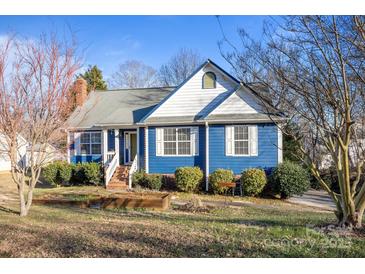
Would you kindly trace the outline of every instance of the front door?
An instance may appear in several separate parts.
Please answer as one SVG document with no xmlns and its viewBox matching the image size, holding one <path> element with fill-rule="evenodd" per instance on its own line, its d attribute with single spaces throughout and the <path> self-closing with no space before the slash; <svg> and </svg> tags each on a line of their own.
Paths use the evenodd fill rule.
<svg viewBox="0 0 365 274">
<path fill-rule="evenodd" d="M 125 135 L 125 164 L 132 164 L 133 161 L 137 153 L 137 134 L 134 132 L 126 132 Z"/>
</svg>

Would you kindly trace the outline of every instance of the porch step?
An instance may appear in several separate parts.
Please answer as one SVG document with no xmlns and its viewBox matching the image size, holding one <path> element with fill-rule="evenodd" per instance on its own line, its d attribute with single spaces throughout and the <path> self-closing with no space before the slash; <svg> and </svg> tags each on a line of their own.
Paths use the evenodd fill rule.
<svg viewBox="0 0 365 274">
<path fill-rule="evenodd" d="M 109 190 L 123 190 L 128 188 L 129 173 L 130 167 L 128 166 L 118 166 L 116 170 L 106 188 Z"/>
<path fill-rule="evenodd" d="M 124 190 L 128 188 L 128 185 L 124 183 L 121 183 L 117 182 L 119 183 L 114 182 L 110 182 L 106 188 L 108 190 Z"/>
</svg>

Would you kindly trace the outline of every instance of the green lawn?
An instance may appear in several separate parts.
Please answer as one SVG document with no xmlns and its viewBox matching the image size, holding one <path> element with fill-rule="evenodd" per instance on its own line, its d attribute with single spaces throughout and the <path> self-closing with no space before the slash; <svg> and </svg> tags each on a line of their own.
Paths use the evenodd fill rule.
<svg viewBox="0 0 365 274">
<path fill-rule="evenodd" d="M 365 257 L 365 234 L 355 234 L 340 236 L 316 231 L 312 228 L 306 228 L 307 225 L 324 225 L 335 222 L 334 213 L 314 211 L 310 208 L 292 205 L 284 202 L 261 199 L 248 199 L 242 198 L 233 200 L 242 202 L 242 206 L 217 206 L 207 213 L 194 213 L 182 211 L 176 206 L 166 212 L 157 212 L 142 210 L 105 210 L 58 207 L 33 206 L 29 217 L 22 218 L 4 209 L 0 211 L 0 257 L 6 257 Z M 92 188 L 37 190 L 37 195 L 61 193 L 68 195 L 80 191 L 85 194 L 97 190 L 104 192 L 102 188 Z M 200 198 L 206 200 L 218 200 L 214 197 L 202 194 Z M 5 208 L 16 210 L 16 204 L 10 203 L 4 205 Z M 185 194 L 179 194 L 178 198 L 187 200 L 192 197 Z M 219 197 L 220 201 L 231 202 L 233 198 Z"/>
</svg>

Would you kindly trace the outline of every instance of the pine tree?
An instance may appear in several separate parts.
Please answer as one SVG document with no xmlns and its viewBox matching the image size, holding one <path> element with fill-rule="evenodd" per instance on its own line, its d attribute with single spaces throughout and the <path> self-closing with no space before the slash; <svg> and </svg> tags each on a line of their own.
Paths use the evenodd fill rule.
<svg viewBox="0 0 365 274">
<path fill-rule="evenodd" d="M 104 82 L 102 72 L 96 65 L 92 66 L 90 64 L 88 68 L 85 72 L 85 73 L 78 75 L 84 78 L 87 81 L 88 85 L 88 92 L 92 91 L 93 90 L 105 90 L 107 89 L 107 85 L 105 81 Z"/>
</svg>

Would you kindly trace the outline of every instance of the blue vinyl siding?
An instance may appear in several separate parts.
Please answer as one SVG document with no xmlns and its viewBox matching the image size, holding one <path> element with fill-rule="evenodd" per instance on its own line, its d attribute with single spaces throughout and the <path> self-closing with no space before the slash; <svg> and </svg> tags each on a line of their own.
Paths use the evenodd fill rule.
<svg viewBox="0 0 365 274">
<path fill-rule="evenodd" d="M 94 162 L 101 162 L 101 156 L 91 155 L 77 155 L 75 156 L 71 156 L 71 163 L 77 163 Z"/>
<path fill-rule="evenodd" d="M 205 148 L 205 127 L 200 125 L 199 130 L 199 155 L 195 156 L 156 156 L 156 127 L 149 127 L 148 130 L 149 157 L 149 173 L 173 174 L 178 167 L 187 166 L 198 166 L 204 170 Z"/>
<path fill-rule="evenodd" d="M 145 137 L 145 129 L 143 128 L 138 128 L 139 132 L 139 141 L 138 139 L 139 145 L 139 163 L 140 169 L 145 169 L 145 145 L 144 141 Z"/>
<path fill-rule="evenodd" d="M 243 169 L 259 167 L 269 170 L 278 164 L 278 134 L 276 124 L 258 124 L 258 156 L 225 156 L 225 125 L 210 125 L 209 136 L 210 141 L 209 146 L 210 151 L 209 156 L 210 167 L 209 168 L 210 173 L 219 168 L 231 169 L 235 174 L 239 174 Z"/>
<path fill-rule="evenodd" d="M 115 136 L 114 129 L 110 129 L 112 130 L 108 130 L 108 151 L 110 152 L 115 150 Z"/>
</svg>

